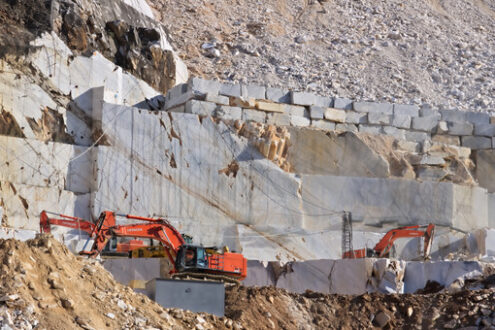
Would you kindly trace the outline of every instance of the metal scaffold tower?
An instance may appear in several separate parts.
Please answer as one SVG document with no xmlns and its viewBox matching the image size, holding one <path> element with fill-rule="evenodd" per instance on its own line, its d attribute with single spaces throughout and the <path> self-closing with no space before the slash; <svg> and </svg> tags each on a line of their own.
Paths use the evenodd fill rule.
<svg viewBox="0 0 495 330">
<path fill-rule="evenodd" d="M 343 216 L 342 227 L 342 252 L 349 251 L 353 251 L 352 238 L 352 217 L 350 212 L 344 212 Z"/>
</svg>

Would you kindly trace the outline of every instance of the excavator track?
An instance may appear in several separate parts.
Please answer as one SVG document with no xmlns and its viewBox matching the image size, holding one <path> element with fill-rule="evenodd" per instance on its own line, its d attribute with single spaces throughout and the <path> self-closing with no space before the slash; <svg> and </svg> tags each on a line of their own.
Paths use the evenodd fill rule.
<svg viewBox="0 0 495 330">
<path fill-rule="evenodd" d="M 239 285 L 240 281 L 234 278 L 225 275 L 221 275 L 205 273 L 184 272 L 182 273 L 177 273 L 172 275 L 172 278 L 177 279 L 185 279 L 183 280 L 192 279 L 197 279 L 205 281 L 224 282 L 222 283 L 233 285 Z"/>
</svg>

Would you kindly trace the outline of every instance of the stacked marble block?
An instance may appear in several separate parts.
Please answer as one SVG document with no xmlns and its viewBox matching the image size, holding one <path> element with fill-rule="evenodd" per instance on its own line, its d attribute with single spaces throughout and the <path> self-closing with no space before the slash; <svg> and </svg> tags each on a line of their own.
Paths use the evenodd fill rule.
<svg viewBox="0 0 495 330">
<path fill-rule="evenodd" d="M 344 98 L 325 97 L 305 92 L 297 92 L 275 88 L 253 85 L 230 84 L 196 78 L 191 78 L 187 84 L 178 85 L 167 93 L 165 105 L 165 110 L 217 117 L 228 120 L 237 120 L 252 121 L 283 126 L 313 127 L 328 130 L 348 131 L 390 135 L 400 140 L 409 141 L 412 147 L 422 147 L 425 152 L 432 143 L 439 143 L 470 148 L 476 150 L 495 148 L 495 118 L 486 113 L 464 112 L 453 110 L 437 110 L 427 106 L 408 105 L 385 103 L 359 102 Z"/>
</svg>

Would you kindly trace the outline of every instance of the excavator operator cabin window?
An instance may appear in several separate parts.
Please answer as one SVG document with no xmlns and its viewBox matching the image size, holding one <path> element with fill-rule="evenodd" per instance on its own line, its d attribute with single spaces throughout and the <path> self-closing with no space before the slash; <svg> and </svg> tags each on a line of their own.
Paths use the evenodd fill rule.
<svg viewBox="0 0 495 330">
<path fill-rule="evenodd" d="M 197 266 L 200 267 L 207 267 L 206 257 L 205 253 L 205 249 L 201 248 L 198 248 L 197 251 Z"/>
<path fill-rule="evenodd" d="M 109 250 L 112 251 L 116 251 L 117 249 L 117 245 L 118 241 L 117 237 L 113 237 L 110 239 Z"/>
<path fill-rule="evenodd" d="M 194 266 L 195 264 L 195 253 L 194 249 L 190 248 L 187 248 L 185 254 L 185 260 L 186 266 Z"/>
</svg>

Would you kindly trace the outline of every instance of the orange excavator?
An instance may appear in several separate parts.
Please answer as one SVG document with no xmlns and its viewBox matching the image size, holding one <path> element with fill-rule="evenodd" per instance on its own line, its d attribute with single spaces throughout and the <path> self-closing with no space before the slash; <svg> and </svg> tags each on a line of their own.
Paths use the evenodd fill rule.
<svg viewBox="0 0 495 330">
<path fill-rule="evenodd" d="M 40 233 L 51 233 L 51 225 L 54 225 L 67 227 L 80 230 L 90 235 L 94 230 L 95 225 L 91 222 L 85 220 L 81 218 L 60 214 L 53 213 L 45 211 L 42 211 L 40 215 Z M 48 217 L 48 213 L 58 216 L 59 218 Z"/>
<path fill-rule="evenodd" d="M 95 232 L 95 224 L 81 218 L 50 212 L 43 210 L 40 215 L 40 233 L 51 233 L 51 226 L 53 225 L 66 227 L 79 230 L 86 233 L 92 238 Z M 127 256 L 131 251 L 148 246 L 141 240 L 132 239 L 126 242 L 117 242 L 115 239 L 104 252 L 105 255 L 116 255 Z M 49 214 L 53 215 L 58 217 L 50 217 Z"/>
<path fill-rule="evenodd" d="M 378 258 L 386 258 L 390 257 L 390 251 L 392 250 L 394 242 L 398 239 L 401 238 L 424 237 L 424 258 L 427 259 L 430 253 L 432 243 L 434 234 L 435 226 L 434 224 L 427 225 L 418 225 L 401 227 L 388 231 L 383 237 L 375 246 L 373 249 L 362 249 L 343 252 L 343 259 L 351 259 L 371 257 Z"/>
<path fill-rule="evenodd" d="M 148 223 L 138 224 L 116 225 L 116 213 L 109 211 L 103 211 L 94 227 L 92 234 L 94 238 L 94 242 L 90 251 L 81 251 L 80 254 L 86 255 L 94 257 L 101 253 L 109 241 L 111 237 L 134 237 L 154 239 L 162 243 L 165 248 L 165 253 L 169 260 L 173 266 L 171 273 L 172 277 L 193 277 L 218 279 L 235 282 L 244 279 L 247 274 L 247 260 L 242 254 L 223 251 L 219 251 L 215 248 L 209 248 L 187 244 L 182 235 L 166 220 L 162 218 L 158 219 L 127 215 L 126 218 L 144 221 Z"/>
</svg>

